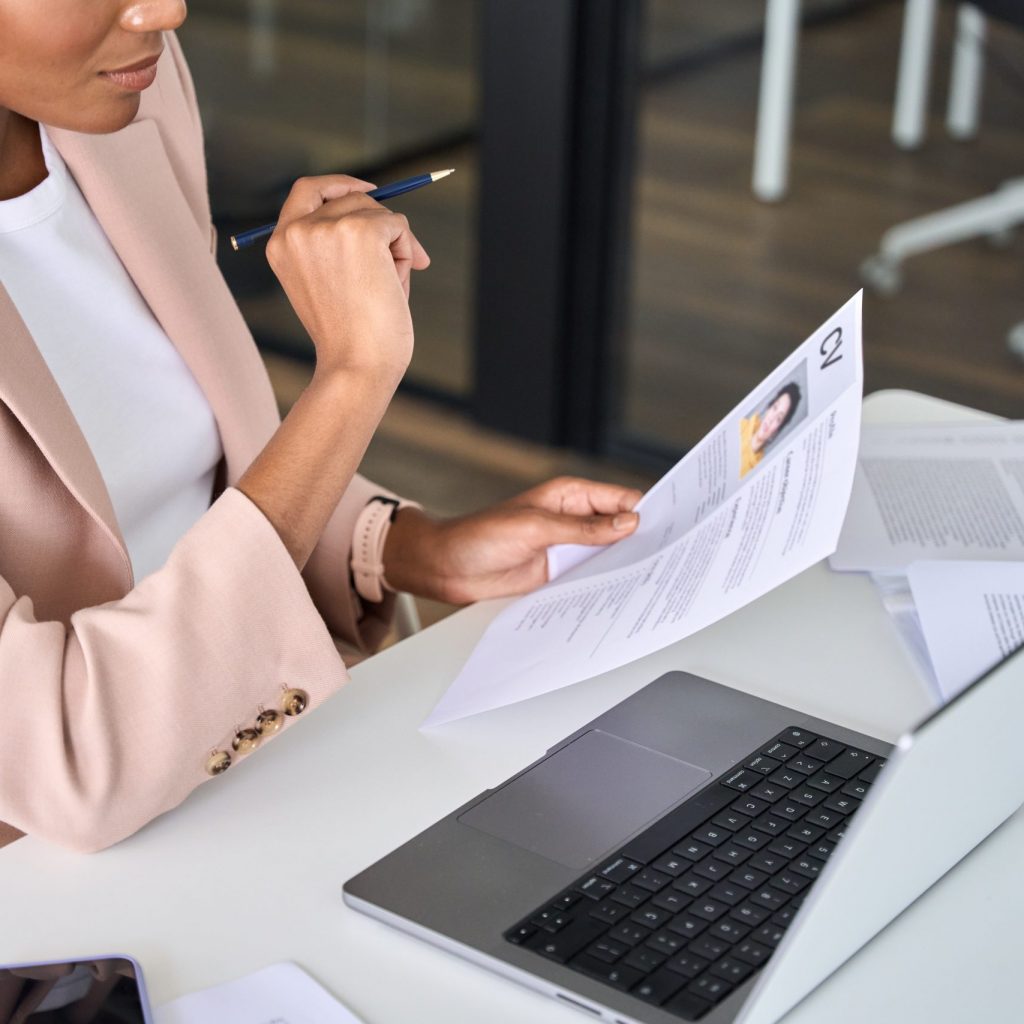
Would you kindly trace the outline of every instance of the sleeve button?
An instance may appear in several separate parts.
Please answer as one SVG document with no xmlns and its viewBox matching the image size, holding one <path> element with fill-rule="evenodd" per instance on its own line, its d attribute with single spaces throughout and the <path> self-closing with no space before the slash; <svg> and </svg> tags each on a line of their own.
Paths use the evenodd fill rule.
<svg viewBox="0 0 1024 1024">
<path fill-rule="evenodd" d="M 232 748 L 237 752 L 242 755 L 250 753 L 258 747 L 262 735 L 254 728 L 242 728 L 237 731 L 232 741 Z"/>
<path fill-rule="evenodd" d="M 211 776 L 216 776 L 224 773 L 231 766 L 232 760 L 230 755 L 227 751 L 219 750 L 211 753 L 206 763 L 206 771 Z"/>
<path fill-rule="evenodd" d="M 282 709 L 285 715 L 290 716 L 296 716 L 302 714 L 308 706 L 308 696 L 306 692 L 300 689 L 290 688 L 285 691 L 282 697 Z"/>
</svg>

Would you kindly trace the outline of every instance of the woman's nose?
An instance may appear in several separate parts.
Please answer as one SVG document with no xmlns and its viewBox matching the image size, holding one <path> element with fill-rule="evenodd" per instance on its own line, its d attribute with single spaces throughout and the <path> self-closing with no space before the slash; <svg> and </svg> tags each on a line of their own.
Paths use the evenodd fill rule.
<svg viewBox="0 0 1024 1024">
<path fill-rule="evenodd" d="M 179 27 L 185 19 L 187 11 L 185 0 L 134 0 L 123 9 L 120 19 L 121 28 L 136 32 L 170 31 Z"/>
</svg>

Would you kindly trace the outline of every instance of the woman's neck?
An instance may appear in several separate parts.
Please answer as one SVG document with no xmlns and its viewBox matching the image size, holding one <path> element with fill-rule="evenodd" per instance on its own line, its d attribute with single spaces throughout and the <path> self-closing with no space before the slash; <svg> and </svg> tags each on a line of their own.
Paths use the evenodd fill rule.
<svg viewBox="0 0 1024 1024">
<path fill-rule="evenodd" d="M 40 140 L 38 124 L 6 108 L 0 108 L 0 201 L 14 198 L 30 191 L 46 178 L 47 171 Z"/>
</svg>

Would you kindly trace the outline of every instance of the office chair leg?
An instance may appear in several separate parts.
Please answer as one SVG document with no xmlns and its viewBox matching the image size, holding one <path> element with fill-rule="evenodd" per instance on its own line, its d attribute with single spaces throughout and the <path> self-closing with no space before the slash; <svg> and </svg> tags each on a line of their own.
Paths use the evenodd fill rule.
<svg viewBox="0 0 1024 1024">
<path fill-rule="evenodd" d="M 937 2 L 933 0 L 906 0 L 905 5 L 892 129 L 893 141 L 903 149 L 914 149 L 922 144 L 925 134 L 930 73 Z"/>
<path fill-rule="evenodd" d="M 878 252 L 863 263 L 860 269 L 862 280 L 882 294 L 893 294 L 902 285 L 901 266 L 906 259 L 917 254 L 976 237 L 997 237 L 1024 221 L 1024 178 L 1016 178 L 1005 183 L 993 193 L 958 205 L 899 224 L 883 234 Z"/>
<path fill-rule="evenodd" d="M 960 140 L 966 140 L 975 136 L 978 130 L 986 27 L 986 18 L 973 4 L 961 3 L 957 10 L 957 23 L 946 120 L 947 130 L 951 137 Z"/>
</svg>

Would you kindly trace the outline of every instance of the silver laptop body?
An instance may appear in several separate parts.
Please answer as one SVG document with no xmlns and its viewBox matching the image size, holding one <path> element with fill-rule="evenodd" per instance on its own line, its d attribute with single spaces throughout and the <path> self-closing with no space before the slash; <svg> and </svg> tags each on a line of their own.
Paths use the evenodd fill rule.
<svg viewBox="0 0 1024 1024">
<path fill-rule="evenodd" d="M 769 961 L 700 1019 L 708 1024 L 774 1022 L 805 996 L 1024 803 L 1024 774 L 1019 772 L 1020 723 L 1024 718 L 1024 652 L 1017 652 L 899 740 L 896 747 L 684 672 L 668 673 L 574 733 L 508 782 L 475 798 L 344 884 L 344 900 L 356 909 L 529 987 L 617 1024 L 676 1024 L 683 1018 L 505 940 L 504 933 L 611 856 L 664 815 L 719 786 L 741 760 L 784 729 L 797 727 L 889 759 Z"/>
</svg>

